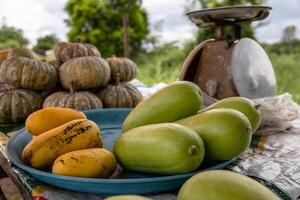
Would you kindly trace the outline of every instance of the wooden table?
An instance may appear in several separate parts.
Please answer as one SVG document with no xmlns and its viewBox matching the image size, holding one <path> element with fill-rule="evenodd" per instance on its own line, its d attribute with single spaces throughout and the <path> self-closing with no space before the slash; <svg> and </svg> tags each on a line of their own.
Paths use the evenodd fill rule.
<svg viewBox="0 0 300 200">
<path fill-rule="evenodd" d="M 0 178 L 2 178 L 9 177 L 16 186 L 17 187 L 19 192 L 24 200 L 32 200 L 32 197 L 25 185 L 22 182 L 22 181 L 19 176 L 15 173 L 11 167 L 10 163 L 5 156 L 1 153 L 0 154 Z M 3 200 L 7 200 L 1 188 L 0 186 L 0 199 Z"/>
</svg>

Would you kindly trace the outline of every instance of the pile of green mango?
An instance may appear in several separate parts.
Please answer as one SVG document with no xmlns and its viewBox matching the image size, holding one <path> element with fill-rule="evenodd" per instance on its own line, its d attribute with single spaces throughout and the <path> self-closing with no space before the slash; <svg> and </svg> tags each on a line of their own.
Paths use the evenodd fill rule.
<svg viewBox="0 0 300 200">
<path fill-rule="evenodd" d="M 179 174 L 191 172 L 198 168 L 202 162 L 209 162 L 230 160 L 238 156 L 249 146 L 253 134 L 260 124 L 261 116 L 259 106 L 247 98 L 239 97 L 233 97 L 221 100 L 201 110 L 202 102 L 202 98 L 201 91 L 198 86 L 193 83 L 186 81 L 177 81 L 165 87 L 157 92 L 149 98 L 139 103 L 126 118 L 123 124 L 122 133 L 115 142 L 114 147 L 114 153 L 120 165 L 125 169 L 145 173 L 168 174 Z M 263 200 L 273 200 L 278 199 L 272 192 L 257 182 L 245 176 L 231 172 L 221 170 L 217 171 L 202 172 L 189 179 L 180 190 L 177 200 L 217 200 L 221 199 L 228 200 L 244 199 Z M 143 199 L 146 197 L 130 196 L 120 196 L 115 199 Z"/>
<path fill-rule="evenodd" d="M 178 174 L 191 172 L 199 167 L 202 162 L 219 161 L 229 160 L 235 158 L 247 148 L 251 142 L 252 134 L 257 128 L 260 122 L 260 113 L 259 106 L 250 100 L 242 97 L 233 97 L 221 100 L 214 104 L 201 110 L 202 102 L 202 93 L 199 87 L 192 82 L 184 81 L 178 81 L 168 85 L 137 105 L 130 113 L 125 120 L 123 124 L 121 136 L 115 141 L 114 148 L 114 153 L 122 167 L 129 170 L 147 173 L 166 174 Z"/>
</svg>

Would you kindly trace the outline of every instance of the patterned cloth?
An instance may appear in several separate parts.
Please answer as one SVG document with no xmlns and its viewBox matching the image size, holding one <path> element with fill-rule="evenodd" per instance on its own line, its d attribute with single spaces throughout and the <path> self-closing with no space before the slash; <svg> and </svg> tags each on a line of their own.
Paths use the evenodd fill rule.
<svg viewBox="0 0 300 200">
<path fill-rule="evenodd" d="M 226 168 L 252 177 L 264 184 L 274 191 L 279 193 L 272 183 L 277 184 L 287 192 L 296 200 L 300 195 L 300 108 L 292 100 L 290 94 L 283 94 L 283 95 L 267 99 L 254 100 L 261 105 L 263 117 L 262 124 L 254 137 L 250 148 L 245 151 L 236 162 Z M 73 192 L 47 185 L 37 180 L 19 168 L 12 166 L 12 170 L 19 175 L 20 179 L 32 195 L 33 199 L 40 200 L 74 200 L 78 199 L 101 200 L 105 198 L 99 195 Z M 138 82 L 134 82 L 146 98 L 160 88 L 165 84 L 156 85 L 153 87 L 146 86 Z M 172 191 L 165 193 L 147 195 L 156 200 L 175 200 L 177 191 Z M 7 157 L 5 149 L 8 139 L 15 133 L 9 133 L 0 133 L 0 152 Z M 289 199 L 284 197 L 284 193 L 282 199 Z M 3 132 L 4 129 L 0 127 Z"/>
<path fill-rule="evenodd" d="M 272 98 L 254 100 L 261 105 L 262 115 L 263 119 L 259 129 L 256 133 L 258 136 L 259 140 L 257 144 L 257 148 L 250 148 L 241 155 L 240 159 L 229 168 L 234 171 L 245 174 L 263 178 L 275 183 L 286 191 L 294 198 L 300 198 L 300 114 L 300 107 L 292 101 L 292 96 L 288 94 L 285 94 Z"/>
</svg>

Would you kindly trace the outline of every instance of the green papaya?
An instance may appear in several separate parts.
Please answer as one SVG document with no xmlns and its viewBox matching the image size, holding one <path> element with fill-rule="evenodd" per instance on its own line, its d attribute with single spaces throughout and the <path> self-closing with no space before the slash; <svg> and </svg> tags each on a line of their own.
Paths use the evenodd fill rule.
<svg viewBox="0 0 300 200">
<path fill-rule="evenodd" d="M 247 117 L 242 113 L 236 110 L 227 108 L 217 108 L 219 109 L 210 110 L 196 114 L 196 115 L 180 120 L 176 122 L 185 126 L 189 127 L 194 130 L 200 135 L 203 140 L 205 145 L 205 149 L 206 153 L 205 160 L 210 161 L 229 160 L 237 156 L 246 149 L 249 145 L 251 141 L 252 133 L 251 124 Z"/>
<path fill-rule="evenodd" d="M 145 125 L 152 124 L 160 123 L 171 122 L 190 116 L 197 113 L 200 109 L 202 104 L 201 90 L 198 86 L 191 82 L 185 81 L 178 81 L 173 83 L 172 83 L 158 91 L 147 99 L 139 103 L 130 113 L 125 120 L 122 128 L 123 132 L 124 132 L 133 128 Z"/>
<path fill-rule="evenodd" d="M 178 124 L 172 123 L 160 123 L 162 124 L 147 125 L 132 129 L 122 134 L 116 141 L 114 145 L 114 153 L 117 158 L 119 164 L 125 169 L 139 172 L 163 174 L 177 174 L 190 172 L 199 167 L 204 157 L 204 145 L 200 136 L 193 130 Z"/>
<path fill-rule="evenodd" d="M 201 111 L 201 112 L 214 109 L 217 108 L 230 108 L 235 109 L 241 112 L 247 116 L 251 123 L 253 133 L 254 132 L 255 132 L 259 125 L 261 120 L 260 106 L 249 99 L 242 97 L 228 97 L 230 98 L 223 99 L 209 106 L 202 110 Z"/>
<path fill-rule="evenodd" d="M 105 200 L 151 200 L 151 199 L 146 197 L 135 195 L 117 195 L 119 196 L 114 196 L 106 198 Z"/>
<path fill-rule="evenodd" d="M 181 188 L 177 196 L 177 200 L 280 200 L 274 193 L 264 186 L 256 181 L 246 176 L 236 173 L 230 171 L 222 170 L 213 170 L 200 173 L 194 176 L 187 180 Z"/>
</svg>

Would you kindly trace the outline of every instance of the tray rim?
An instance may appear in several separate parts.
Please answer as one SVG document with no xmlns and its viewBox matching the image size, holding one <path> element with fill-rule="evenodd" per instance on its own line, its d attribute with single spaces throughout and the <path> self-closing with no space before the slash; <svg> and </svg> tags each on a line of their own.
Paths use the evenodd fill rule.
<svg viewBox="0 0 300 200">
<path fill-rule="evenodd" d="M 230 160 L 226 161 L 220 163 L 207 168 L 201 169 L 188 173 L 172 175 L 162 175 L 159 177 L 138 178 L 122 179 L 115 178 L 113 179 L 91 178 L 86 178 L 67 176 L 57 175 L 41 170 L 33 168 L 22 163 L 18 161 L 14 158 L 16 155 L 11 155 L 13 141 L 15 140 L 23 134 L 28 134 L 24 127 L 22 129 L 15 134 L 8 142 L 6 149 L 8 158 L 14 165 L 22 169 L 28 173 L 31 174 L 32 172 L 40 176 L 56 178 L 57 179 L 76 182 L 103 183 L 129 183 L 136 182 L 134 183 L 154 182 L 158 182 L 178 179 L 190 177 L 200 172 L 214 168 L 218 168 L 222 166 L 227 165 L 233 162 L 237 159 L 237 157 Z M 158 176 L 161 174 L 157 174 Z"/>
<path fill-rule="evenodd" d="M 11 163 L 32 175 L 33 174 L 40 176 L 58 179 L 67 181 L 93 183 L 105 183 L 109 184 L 116 183 L 137 183 L 169 181 L 180 179 L 188 178 L 200 172 L 207 170 L 215 169 L 219 169 L 223 168 L 236 160 L 238 156 L 230 160 L 224 161 L 206 168 L 201 169 L 197 169 L 191 172 L 187 173 L 171 175 L 167 175 L 157 174 L 158 177 L 136 178 L 121 179 L 115 178 L 111 179 L 91 178 L 86 178 L 76 177 L 57 175 L 41 170 L 33 168 L 22 163 L 17 160 L 17 155 L 12 152 L 14 152 L 13 145 L 14 141 L 20 137 L 24 134 L 29 134 L 24 127 L 22 129 L 18 130 L 16 134 L 9 139 L 6 148 L 7 157 Z M 128 112 L 133 109 L 127 108 L 111 108 L 109 109 L 97 109 L 85 111 L 83 112 L 88 115 L 96 113 L 98 114 L 102 112 Z M 102 130 L 108 129 L 110 128 L 102 128 Z M 111 128 L 117 128 L 115 125 Z"/>
</svg>

